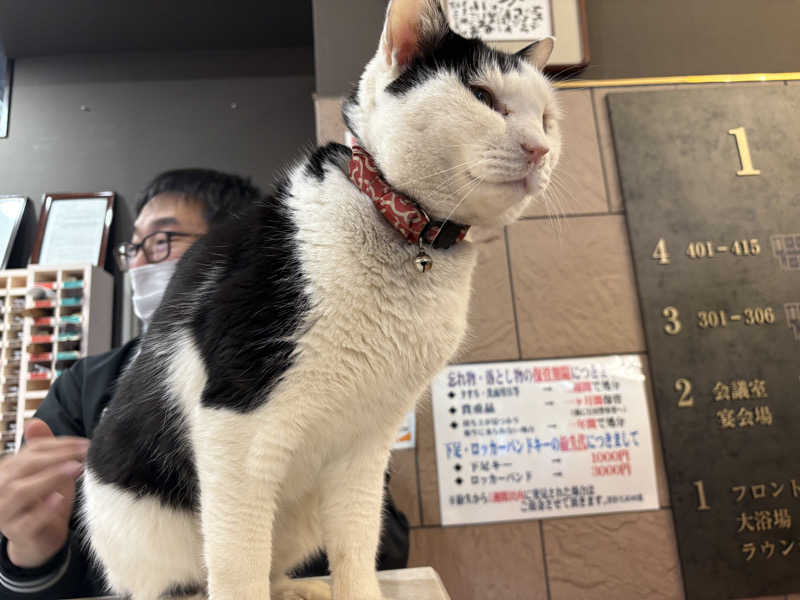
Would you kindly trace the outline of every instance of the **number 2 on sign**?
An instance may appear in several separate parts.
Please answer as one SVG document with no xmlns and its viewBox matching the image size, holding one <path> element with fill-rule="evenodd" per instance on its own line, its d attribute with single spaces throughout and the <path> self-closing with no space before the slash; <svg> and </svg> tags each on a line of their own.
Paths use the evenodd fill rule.
<svg viewBox="0 0 800 600">
<path fill-rule="evenodd" d="M 680 378 L 675 381 L 674 387 L 675 391 L 681 392 L 681 395 L 678 403 L 678 407 L 694 407 L 694 399 L 691 395 L 692 386 L 690 381 L 684 378 Z"/>
<path fill-rule="evenodd" d="M 735 136 L 742 168 L 736 172 L 738 176 L 759 175 L 761 171 L 753 168 L 746 132 L 744 126 L 728 130 L 728 134 Z"/>
</svg>

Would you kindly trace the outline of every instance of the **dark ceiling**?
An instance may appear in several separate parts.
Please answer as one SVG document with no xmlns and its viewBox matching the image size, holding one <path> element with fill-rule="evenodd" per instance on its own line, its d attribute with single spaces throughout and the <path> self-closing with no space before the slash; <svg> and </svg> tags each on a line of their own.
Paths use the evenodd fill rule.
<svg viewBox="0 0 800 600">
<path fill-rule="evenodd" d="M 73 54 L 164 51 L 223 50 L 313 46 L 313 34 L 311 0 L 0 0 L 0 46 L 10 58 Z"/>
</svg>

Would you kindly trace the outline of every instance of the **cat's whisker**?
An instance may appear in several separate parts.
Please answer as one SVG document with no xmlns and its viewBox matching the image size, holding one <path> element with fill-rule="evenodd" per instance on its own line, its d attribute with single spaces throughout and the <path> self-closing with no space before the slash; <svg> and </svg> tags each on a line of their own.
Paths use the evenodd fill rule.
<svg viewBox="0 0 800 600">
<path fill-rule="evenodd" d="M 545 211 L 545 218 L 547 225 L 555 230 L 557 226 L 557 218 L 554 218 L 552 205 L 551 198 L 551 192 L 548 187 L 542 195 Z"/>
<path fill-rule="evenodd" d="M 466 188 L 467 188 L 477 181 L 482 181 L 482 179 L 478 180 L 472 178 L 467 181 L 455 189 L 451 191 L 451 195 L 457 195 L 461 191 Z M 448 217 L 452 215 L 452 210 Z"/>
<path fill-rule="evenodd" d="M 566 218 L 566 214 L 564 210 L 562 201 L 559 197 L 557 188 L 553 188 L 550 195 L 553 205 L 553 212 L 551 218 L 558 235 L 560 236 L 568 226 L 569 222 Z"/>
<path fill-rule="evenodd" d="M 461 142 L 463 143 L 451 144 L 447 144 L 440 146 L 443 148 L 456 148 L 454 147 L 460 148 L 469 146 L 480 147 L 484 147 L 485 145 L 484 143 L 474 142 Z"/>
<path fill-rule="evenodd" d="M 464 195 L 450 212 L 444 220 L 441 227 L 432 241 L 431 244 L 435 242 L 445 225 L 453 214 L 461 205 L 467 197 L 471 193 L 480 186 L 483 181 L 483 178 L 478 178 L 471 183 L 475 183 Z M 462 186 L 461 190 L 462 188 L 467 186 Z"/>
<path fill-rule="evenodd" d="M 564 184 L 570 187 L 577 189 L 580 185 L 579 183 L 573 174 L 565 170 L 555 169 L 551 174 L 551 178 L 554 178 L 560 181 Z"/>
<path fill-rule="evenodd" d="M 466 168 L 465 170 L 452 174 L 446 178 L 436 186 L 435 191 L 440 191 L 449 185 L 454 182 L 460 177 L 468 172 Z M 471 179 L 468 180 L 471 181 Z"/>
<path fill-rule="evenodd" d="M 570 207 L 570 200 L 574 201 L 576 197 L 557 179 L 551 179 L 551 185 L 548 189 L 551 196 L 557 208 L 555 215 L 563 226 L 561 229 L 565 229 L 569 226 L 569 222 L 566 218 L 568 215 L 568 211 L 573 212 L 579 212 L 576 201 Z"/>
<path fill-rule="evenodd" d="M 467 172 L 466 169 L 465 171 L 456 173 L 457 174 L 452 175 L 435 188 L 435 191 L 440 191 L 449 185 L 462 175 Z M 475 178 L 469 174 L 469 178 L 467 183 L 471 182 Z M 476 165 L 470 165 L 472 166 L 476 166 L 485 159 L 481 159 Z"/>
<path fill-rule="evenodd" d="M 554 192 L 560 192 L 563 197 L 563 208 L 561 212 L 561 216 L 565 216 L 566 209 L 574 212 L 578 210 L 577 200 L 572 190 L 575 186 L 570 186 L 561 180 L 562 174 L 551 173 L 551 185 Z"/>
<path fill-rule="evenodd" d="M 410 181 L 406 183 L 406 185 L 420 182 L 445 173 L 458 169 L 465 171 L 479 163 L 484 159 L 474 159 L 476 160 L 466 161 L 454 166 L 424 176 Z"/>
<path fill-rule="evenodd" d="M 438 184 L 433 190 L 437 192 L 442 190 L 451 184 L 465 173 L 471 168 L 485 161 L 486 159 L 481 158 L 474 161 L 462 164 L 462 165 L 467 164 L 462 169 L 445 177 L 443 181 Z M 451 193 L 456 193 L 463 188 L 458 188 Z M 466 183 L 469 184 L 473 179 L 471 176 Z M 446 169 L 445 171 L 453 169 Z M 443 170 L 438 173 L 444 172 Z M 421 180 L 415 180 L 420 182 Z"/>
<path fill-rule="evenodd" d="M 552 187 L 547 187 L 543 196 L 545 203 L 547 223 L 552 226 L 557 235 L 560 236 L 562 229 L 562 223 L 565 222 L 563 211 L 560 209 L 558 199 L 555 194 L 556 190 Z"/>
<path fill-rule="evenodd" d="M 566 216 L 566 202 L 562 200 L 561 194 L 558 192 L 563 192 L 559 185 L 551 181 L 551 183 L 547 190 L 549 200 L 551 200 L 551 216 L 557 219 L 562 218 Z"/>
<path fill-rule="evenodd" d="M 559 202 L 553 190 L 549 194 L 550 210 L 548 217 L 548 221 L 559 238 L 568 224 L 568 220 L 564 218 L 564 215 L 559 206 Z"/>
</svg>

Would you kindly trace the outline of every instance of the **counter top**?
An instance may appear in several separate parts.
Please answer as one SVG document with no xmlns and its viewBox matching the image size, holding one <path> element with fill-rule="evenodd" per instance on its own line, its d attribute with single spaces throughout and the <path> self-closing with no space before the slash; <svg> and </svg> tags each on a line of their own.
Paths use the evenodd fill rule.
<svg viewBox="0 0 800 600">
<path fill-rule="evenodd" d="M 435 570 L 430 567 L 412 568 L 377 572 L 382 592 L 387 600 L 451 600 Z M 114 596 L 102 597 L 82 600 L 122 600 L 122 597 Z M 329 576 L 321 579 L 329 580 Z"/>
</svg>

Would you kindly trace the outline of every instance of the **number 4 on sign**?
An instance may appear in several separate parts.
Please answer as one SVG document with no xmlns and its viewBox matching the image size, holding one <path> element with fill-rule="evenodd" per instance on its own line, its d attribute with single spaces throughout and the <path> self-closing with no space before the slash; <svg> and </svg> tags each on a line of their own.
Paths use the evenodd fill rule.
<svg viewBox="0 0 800 600">
<path fill-rule="evenodd" d="M 758 169 L 754 169 L 750 153 L 746 132 L 744 127 L 740 127 L 728 130 L 728 134 L 735 136 L 742 168 L 736 172 L 738 176 L 758 175 L 762 172 Z"/>
<path fill-rule="evenodd" d="M 655 247 L 653 254 L 652 253 L 651 258 L 658 261 L 658 264 L 670 264 L 670 256 L 667 250 L 666 244 L 664 239 L 661 237 Z"/>
</svg>

